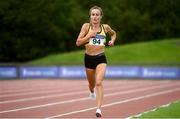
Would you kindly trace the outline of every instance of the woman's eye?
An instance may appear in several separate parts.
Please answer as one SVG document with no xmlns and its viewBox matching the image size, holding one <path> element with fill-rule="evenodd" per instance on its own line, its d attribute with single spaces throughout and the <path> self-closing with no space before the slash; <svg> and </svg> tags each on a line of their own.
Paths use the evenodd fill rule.
<svg viewBox="0 0 180 119">
<path fill-rule="evenodd" d="M 99 14 L 92 14 L 92 16 L 99 16 Z"/>
<path fill-rule="evenodd" d="M 98 14 L 96 14 L 96 16 L 101 16 Z"/>
</svg>

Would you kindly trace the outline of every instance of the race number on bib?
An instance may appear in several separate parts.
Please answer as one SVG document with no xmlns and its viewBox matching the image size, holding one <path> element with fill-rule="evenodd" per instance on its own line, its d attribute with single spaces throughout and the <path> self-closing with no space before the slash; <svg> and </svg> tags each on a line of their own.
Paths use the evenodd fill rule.
<svg viewBox="0 0 180 119">
<path fill-rule="evenodd" d="M 91 45 L 95 45 L 104 46 L 105 41 L 105 37 L 102 35 L 96 35 L 94 38 L 90 38 L 89 44 Z"/>
</svg>

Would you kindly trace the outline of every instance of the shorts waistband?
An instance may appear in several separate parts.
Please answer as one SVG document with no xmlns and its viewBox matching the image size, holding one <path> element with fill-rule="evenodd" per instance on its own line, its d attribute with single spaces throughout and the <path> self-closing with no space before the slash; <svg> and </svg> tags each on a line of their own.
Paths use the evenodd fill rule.
<svg viewBox="0 0 180 119">
<path fill-rule="evenodd" d="M 93 57 L 100 56 L 102 56 L 106 54 L 104 52 L 96 55 L 90 55 L 86 53 L 85 54 L 85 55 Z"/>
</svg>

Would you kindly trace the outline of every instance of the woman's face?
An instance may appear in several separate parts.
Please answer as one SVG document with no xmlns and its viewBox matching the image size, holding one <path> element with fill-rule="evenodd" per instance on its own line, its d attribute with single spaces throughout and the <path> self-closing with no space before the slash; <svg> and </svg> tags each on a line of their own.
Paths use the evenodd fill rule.
<svg viewBox="0 0 180 119">
<path fill-rule="evenodd" d="M 90 15 L 90 19 L 91 23 L 95 24 L 100 23 L 101 19 L 102 18 L 101 13 L 99 9 L 92 9 Z"/>
</svg>

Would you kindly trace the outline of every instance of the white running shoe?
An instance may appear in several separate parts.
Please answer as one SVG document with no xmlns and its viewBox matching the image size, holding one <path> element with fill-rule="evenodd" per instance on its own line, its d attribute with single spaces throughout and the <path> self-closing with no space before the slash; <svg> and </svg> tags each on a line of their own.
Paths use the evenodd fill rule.
<svg viewBox="0 0 180 119">
<path fill-rule="evenodd" d="M 96 112 L 96 117 L 102 117 L 102 114 L 100 109 L 97 109 Z"/>
<path fill-rule="evenodd" d="M 91 91 L 90 94 L 90 99 L 95 100 L 96 98 L 96 96 L 95 89 L 93 93 Z"/>
</svg>

